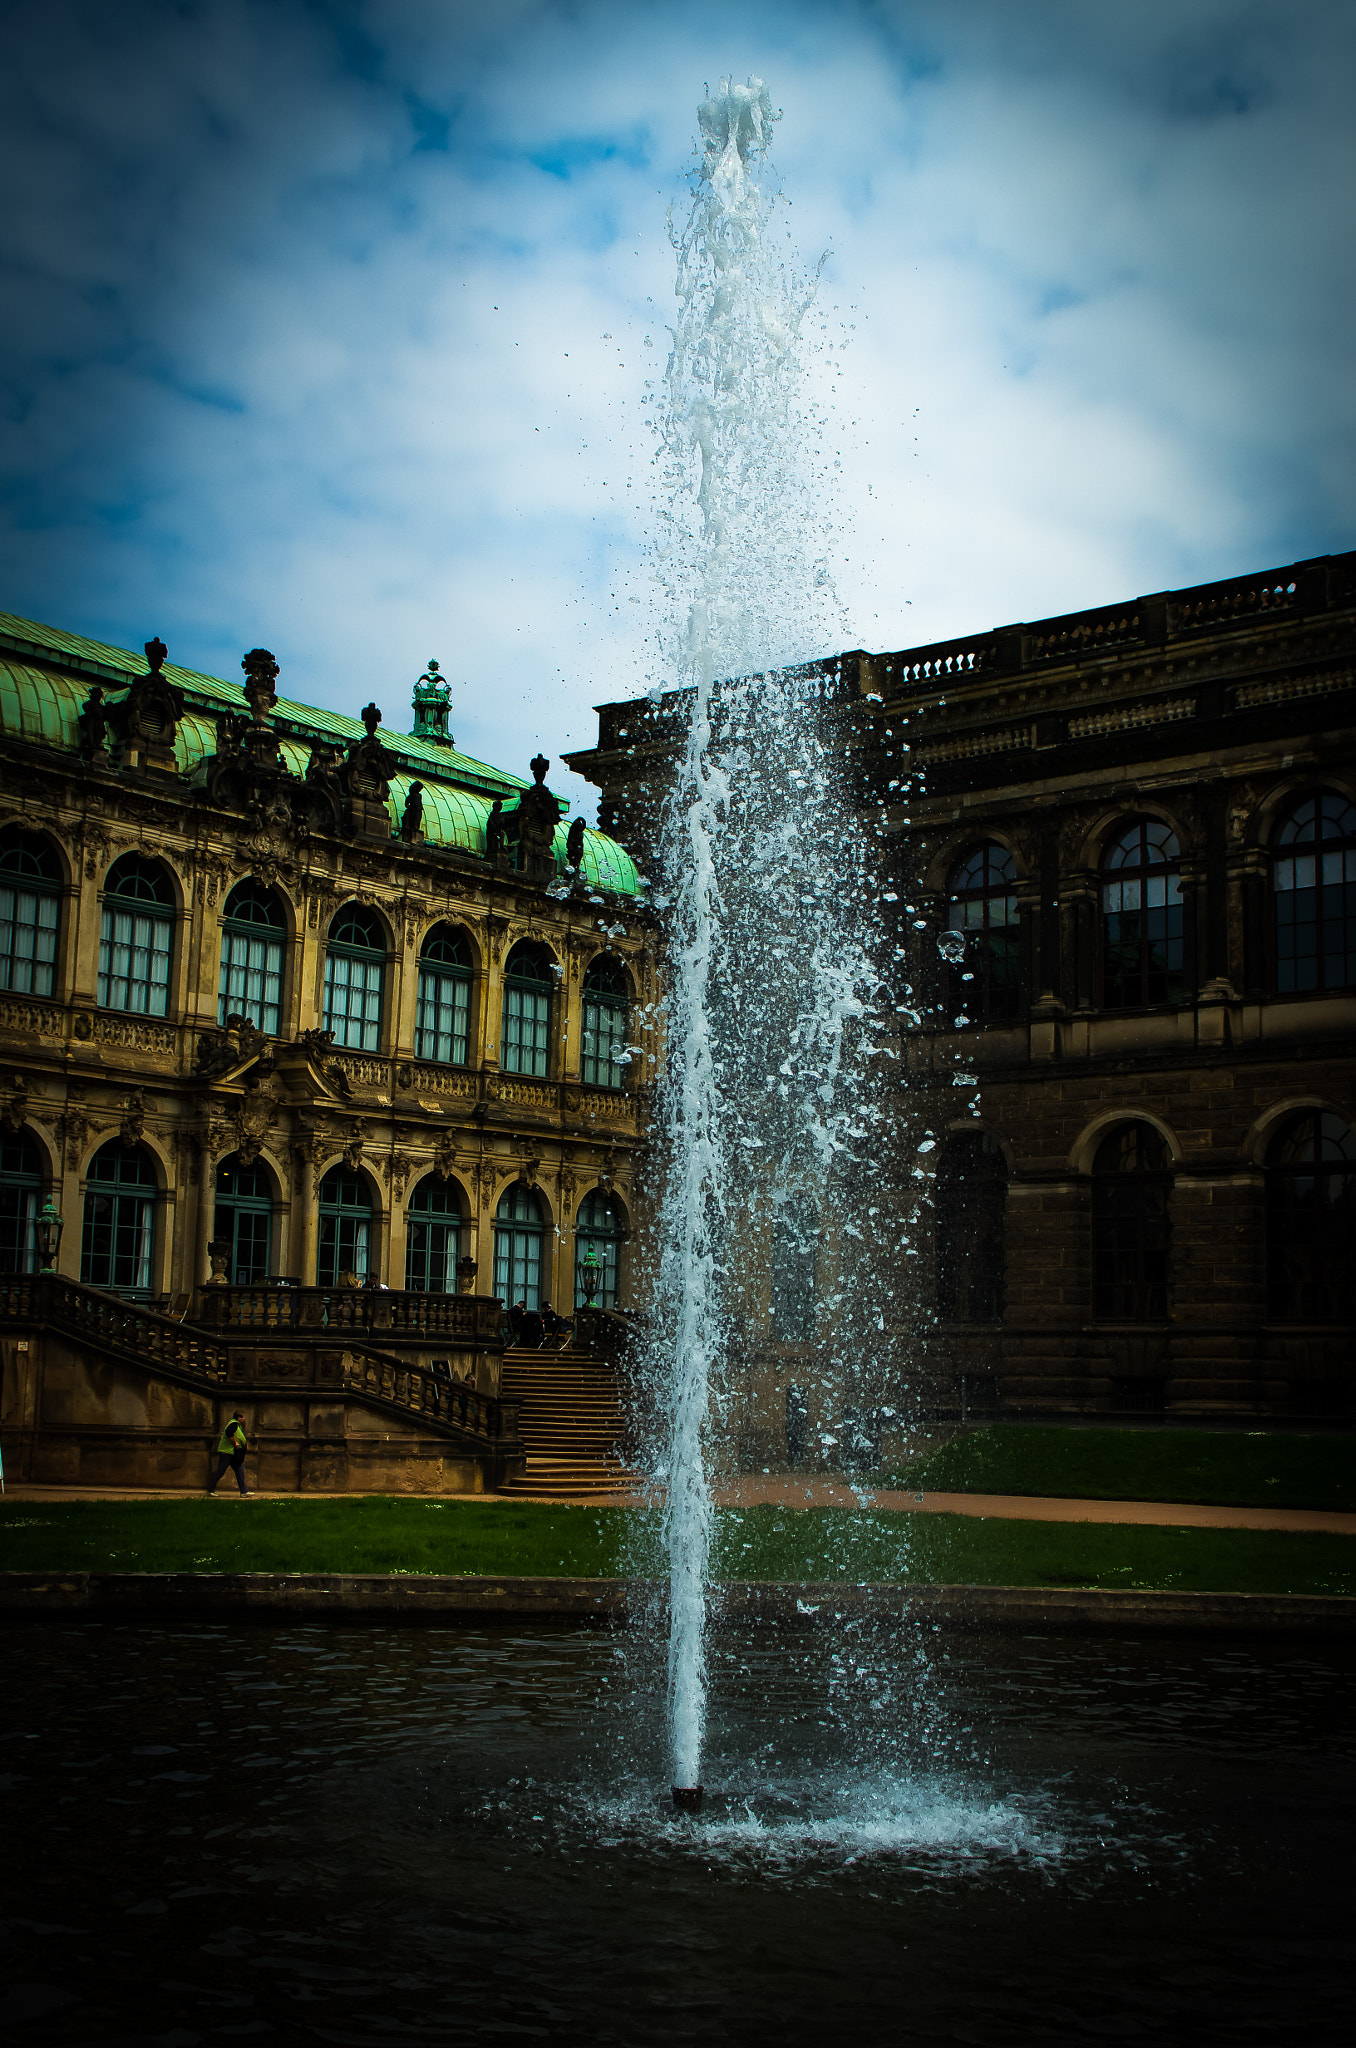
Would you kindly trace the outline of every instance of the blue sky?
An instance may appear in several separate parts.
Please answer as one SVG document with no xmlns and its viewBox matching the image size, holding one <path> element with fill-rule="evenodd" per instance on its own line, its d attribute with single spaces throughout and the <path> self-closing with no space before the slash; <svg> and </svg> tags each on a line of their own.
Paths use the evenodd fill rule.
<svg viewBox="0 0 1356 2048">
<path fill-rule="evenodd" d="M 592 705 L 658 681 L 646 560 L 652 467 L 643 388 L 662 371 L 674 277 L 665 208 L 683 204 L 703 83 L 757 71 L 784 112 L 774 148 L 795 239 L 808 263 L 826 250 L 814 376 L 832 412 L 838 500 L 831 510 L 844 645 L 893 648 L 1356 545 L 1351 196 L 1356 189 L 1356 13 L 1340 0 L 1141 0 L 1134 8 L 1063 0 L 684 5 L 326 0 L 10 0 L 1 95 L 0 606 L 131 646 L 159 631 L 178 661 L 232 676 L 246 647 L 272 647 L 288 694 L 353 712 L 373 695 L 396 723 L 430 654 L 452 678 L 458 743 L 507 767 L 592 740 Z"/>
</svg>

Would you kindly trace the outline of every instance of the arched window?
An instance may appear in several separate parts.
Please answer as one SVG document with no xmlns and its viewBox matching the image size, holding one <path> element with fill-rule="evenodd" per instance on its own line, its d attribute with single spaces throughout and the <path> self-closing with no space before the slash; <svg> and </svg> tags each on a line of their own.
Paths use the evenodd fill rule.
<svg viewBox="0 0 1356 2048">
<path fill-rule="evenodd" d="M 1144 817 L 1125 827 L 1106 848 L 1102 858 L 1103 1002 L 1108 1009 L 1141 1009 L 1179 1001 L 1184 993 L 1184 939 L 1178 841 L 1169 826 L 1159 819 Z"/>
<path fill-rule="evenodd" d="M 770 1333 L 772 1341 L 792 1343 L 813 1337 L 817 1297 L 817 1273 L 821 1236 L 820 1216 L 816 1206 L 803 1200 L 776 1211 L 772 1226 L 770 1281 Z"/>
<path fill-rule="evenodd" d="M 336 1165 L 322 1178 L 318 1201 L 319 1233 L 317 1285 L 334 1289 L 348 1273 L 363 1281 L 371 1269 L 373 1242 L 373 1210 L 366 1182 L 360 1174 L 342 1165 Z"/>
<path fill-rule="evenodd" d="M 494 1239 L 494 1287 L 496 1295 L 508 1308 L 522 1301 L 533 1310 L 541 1305 L 544 1228 L 540 1200 L 531 1189 L 516 1181 L 504 1194 L 497 1208 Z"/>
<path fill-rule="evenodd" d="M 1285 993 L 1356 986 L 1356 806 L 1334 792 L 1324 790 L 1293 806 L 1275 835 L 1272 880 L 1275 921 L 1278 991 Z"/>
<path fill-rule="evenodd" d="M 466 939 L 448 926 L 440 925 L 429 934 L 422 947 L 419 965 L 415 1049 L 417 1058 L 443 1063 L 466 1065 L 468 1055 L 472 961 Z"/>
<path fill-rule="evenodd" d="M 382 930 L 375 916 L 355 904 L 343 908 L 331 923 L 326 956 L 323 1025 L 334 1034 L 336 1046 L 365 1051 L 379 1051 L 384 970 L 386 953 Z"/>
<path fill-rule="evenodd" d="M 1093 1311 L 1095 1320 L 1121 1322 L 1157 1322 L 1167 1318 L 1170 1171 L 1167 1149 L 1159 1133 L 1150 1125 L 1134 1121 L 1117 1127 L 1100 1142 L 1093 1164 L 1092 1199 L 1093 1243 Z"/>
<path fill-rule="evenodd" d="M 223 1027 L 230 1015 L 242 1016 L 271 1037 L 279 1034 L 285 921 L 283 911 L 275 894 L 249 878 L 233 888 L 225 904 L 219 977 L 218 1022 Z"/>
<path fill-rule="evenodd" d="M 1332 1114 L 1311 1110 L 1289 1119 L 1268 1148 L 1266 1164 L 1268 1314 L 1272 1320 L 1307 1323 L 1356 1321 L 1356 1138 L 1348 1125 Z"/>
<path fill-rule="evenodd" d="M 34 1226 L 42 1198 L 45 1177 L 42 1156 L 34 1140 L 26 1132 L 0 1134 L 0 1273 L 7 1275 L 31 1274 L 40 1270 Z"/>
<path fill-rule="evenodd" d="M 132 1296 L 151 1292 L 159 1187 L 152 1160 L 141 1147 L 127 1148 L 115 1138 L 96 1154 L 88 1170 L 84 1202 L 81 1277 L 83 1283 Z"/>
<path fill-rule="evenodd" d="M 937 1308 L 942 1319 L 966 1322 L 992 1322 L 1002 1318 L 1005 1296 L 1004 1233 L 1008 1170 L 1001 1147 L 985 1132 L 959 1132 L 948 1135 L 943 1144 L 934 1187 Z"/>
<path fill-rule="evenodd" d="M 595 1306 L 612 1309 L 618 1307 L 620 1287 L 620 1248 L 624 1234 L 620 1212 L 614 1198 L 596 1189 L 583 1199 L 576 1216 L 575 1308 L 584 1306 L 587 1299 L 583 1285 L 584 1262 L 589 1252 L 593 1253 L 597 1269 L 597 1284 L 593 1298 Z"/>
<path fill-rule="evenodd" d="M 552 978 L 548 956 L 541 948 L 524 941 L 514 948 L 506 964 L 501 1061 L 504 1072 L 544 1078 L 550 1073 L 549 1047 Z"/>
<path fill-rule="evenodd" d="M 130 853 L 112 865 L 104 886 L 97 998 L 102 1008 L 155 1016 L 167 1015 L 170 981 L 174 897 L 170 881 L 162 867 Z"/>
<path fill-rule="evenodd" d="M 236 1285 L 255 1285 L 269 1277 L 273 1207 L 270 1180 L 263 1165 L 244 1166 L 236 1155 L 221 1161 L 216 1175 L 214 1237 L 217 1244 L 229 1246 L 228 1275 Z"/>
<path fill-rule="evenodd" d="M 62 871 L 54 848 L 39 835 L 15 828 L 0 835 L 0 989 L 47 997 L 53 996 Z"/>
<path fill-rule="evenodd" d="M 997 1021 L 1016 1016 L 1019 1004 L 1019 918 L 1015 890 L 1016 872 L 1012 855 L 1003 846 L 987 841 L 964 856 L 953 869 L 948 884 L 950 928 L 965 940 L 963 959 L 950 969 L 951 1008 L 964 1011 L 972 1022 Z"/>
<path fill-rule="evenodd" d="M 629 1059 L 626 1048 L 629 984 L 624 970 L 617 961 L 601 956 L 590 964 L 582 983 L 581 1078 L 585 1084 L 613 1088 L 622 1088 Z"/>
<path fill-rule="evenodd" d="M 456 1187 L 430 1173 L 418 1184 L 410 1199 L 407 1218 L 406 1285 L 407 1290 L 454 1295 L 458 1291 L 457 1268 L 460 1255 L 461 1211 Z"/>
</svg>

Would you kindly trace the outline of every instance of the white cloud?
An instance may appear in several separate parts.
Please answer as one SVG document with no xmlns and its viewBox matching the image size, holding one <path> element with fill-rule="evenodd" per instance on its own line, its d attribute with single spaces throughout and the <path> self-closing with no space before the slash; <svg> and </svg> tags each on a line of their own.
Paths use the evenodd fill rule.
<svg viewBox="0 0 1356 2048">
<path fill-rule="evenodd" d="M 643 571 L 651 469 L 642 386 L 661 371 L 673 270 L 663 215 L 682 187 L 702 81 L 758 69 L 786 111 L 774 149 L 806 259 L 832 245 L 823 287 L 830 340 L 849 329 L 834 396 L 846 517 L 835 550 L 848 641 L 891 648 L 1352 544 L 1351 246 L 1353 28 L 1347 8 L 1195 0 L 1131 10 L 1069 3 L 703 7 L 366 5 L 348 8 L 221 0 L 174 12 L 148 5 L 34 7 L 21 19 L 6 102 L 9 299 L 24 309 L 6 356 L 0 470 L 10 514 L 3 545 L 7 606 L 128 643 L 160 630 L 177 658 L 230 675 L 246 646 L 272 645 L 290 692 L 353 711 L 372 694 L 394 718 L 429 654 L 460 682 L 453 723 L 467 749 L 510 766 L 590 740 L 592 704 L 642 687 L 655 662 Z M 813 367 L 826 391 L 837 356 Z"/>
</svg>

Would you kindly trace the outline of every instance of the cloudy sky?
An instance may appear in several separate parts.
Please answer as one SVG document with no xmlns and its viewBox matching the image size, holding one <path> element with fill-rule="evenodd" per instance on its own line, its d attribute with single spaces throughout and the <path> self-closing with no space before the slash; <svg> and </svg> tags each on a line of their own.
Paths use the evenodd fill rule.
<svg viewBox="0 0 1356 2048">
<path fill-rule="evenodd" d="M 129 646 L 160 632 L 178 661 L 230 677 L 251 645 L 274 649 L 288 694 L 354 712 L 373 694 L 395 724 L 429 655 L 452 677 L 458 743 L 507 767 L 593 739 L 591 708 L 657 679 L 645 557 L 652 472 L 643 387 L 662 372 L 674 281 L 665 209 L 683 205 L 703 82 L 757 71 L 784 112 L 774 149 L 799 249 L 822 270 L 823 337 L 850 346 L 818 358 L 843 462 L 834 554 L 846 644 L 890 649 L 1356 546 L 1351 214 L 1356 182 L 1356 7 L 1347 0 L 691 0 L 681 8 L 635 0 L 6 0 L 1 81 L 0 607 Z"/>
</svg>

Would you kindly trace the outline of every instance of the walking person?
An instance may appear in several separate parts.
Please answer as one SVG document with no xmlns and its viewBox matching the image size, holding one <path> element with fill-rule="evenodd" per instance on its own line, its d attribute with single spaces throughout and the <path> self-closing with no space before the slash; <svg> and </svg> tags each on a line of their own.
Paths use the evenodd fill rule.
<svg viewBox="0 0 1356 2048">
<path fill-rule="evenodd" d="M 229 1468 L 233 1469 L 240 1494 L 249 1498 L 250 1491 L 245 1484 L 244 1462 L 248 1446 L 248 1440 L 241 1411 L 236 1411 L 223 1429 L 217 1447 L 218 1464 L 215 1473 L 210 1477 L 207 1492 L 214 1495 L 217 1484 Z"/>
</svg>

